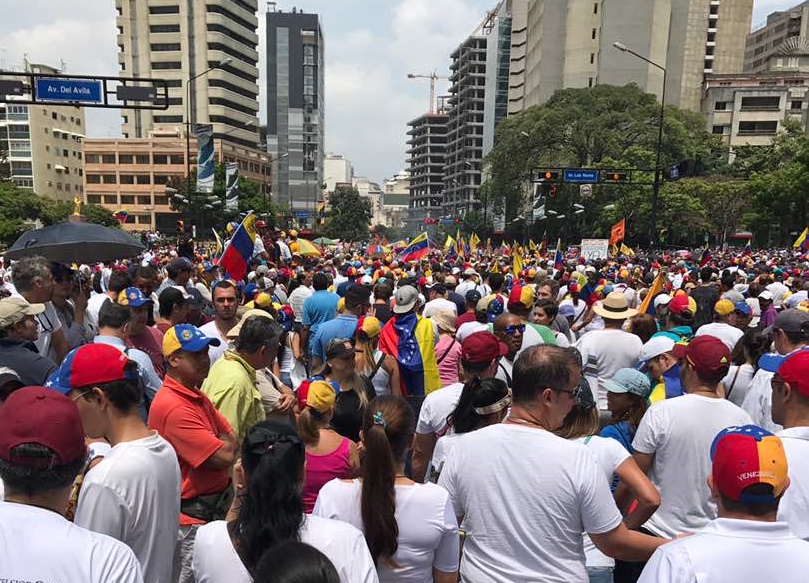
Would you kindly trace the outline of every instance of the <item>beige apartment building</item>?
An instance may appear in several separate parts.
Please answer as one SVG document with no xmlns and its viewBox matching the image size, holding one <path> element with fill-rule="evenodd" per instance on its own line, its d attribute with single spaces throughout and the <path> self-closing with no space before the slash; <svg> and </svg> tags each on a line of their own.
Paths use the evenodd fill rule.
<svg viewBox="0 0 809 583">
<path fill-rule="evenodd" d="M 258 35 L 257 0 L 116 0 L 118 57 L 121 76 L 156 78 L 166 80 L 169 86 L 169 106 L 167 110 L 123 110 L 122 132 L 125 138 L 146 138 L 156 131 L 184 132 L 188 121 L 186 111 L 190 110 L 190 124 L 213 124 L 214 138 L 222 138 L 227 134 L 227 140 L 252 149 L 258 142 Z"/>
<path fill-rule="evenodd" d="M 527 53 L 525 67 L 525 107 L 543 103 L 559 89 L 589 87 L 599 84 L 621 85 L 635 83 L 644 90 L 662 96 L 663 71 L 630 54 L 618 50 L 612 45 L 617 41 L 667 69 L 666 102 L 695 111 L 700 110 L 702 81 L 705 75 L 711 73 L 734 73 L 742 70 L 744 55 L 744 41 L 750 28 L 754 0 L 528 0 Z"/>
<path fill-rule="evenodd" d="M 149 138 L 89 139 L 84 141 L 85 178 L 85 202 L 102 205 L 114 213 L 124 209 L 128 214 L 124 228 L 131 231 L 158 230 L 164 232 L 173 232 L 177 221 L 183 215 L 172 210 L 166 188 L 167 184 L 186 177 L 186 141 L 181 134 L 156 134 Z M 216 162 L 234 162 L 238 164 L 240 176 L 260 184 L 264 193 L 269 197 L 271 180 L 271 162 L 268 153 L 252 148 L 247 148 L 217 139 L 215 143 Z M 192 172 L 196 171 L 196 140 L 191 140 L 191 154 Z"/>
<path fill-rule="evenodd" d="M 71 201 L 76 197 L 83 197 L 83 169 L 82 142 L 85 134 L 85 122 L 84 109 L 76 106 L 43 104 L 17 104 L 10 101 L 0 104 L 0 151 L 7 152 L 11 172 L 10 179 L 16 186 L 30 189 L 38 195 L 61 201 Z M 54 74 L 60 71 L 49 66 L 25 63 L 27 72 Z"/>
<path fill-rule="evenodd" d="M 756 26 L 747 38 L 744 65 L 744 71 L 753 73 L 767 70 L 769 59 L 783 50 L 787 51 L 796 46 L 806 45 L 809 34 L 809 0 L 786 10 L 771 13 L 767 18 L 766 22 Z"/>
</svg>

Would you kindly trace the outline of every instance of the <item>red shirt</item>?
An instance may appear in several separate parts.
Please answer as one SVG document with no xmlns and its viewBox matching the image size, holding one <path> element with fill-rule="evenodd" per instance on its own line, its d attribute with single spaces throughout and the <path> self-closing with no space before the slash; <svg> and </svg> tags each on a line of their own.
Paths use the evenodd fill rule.
<svg viewBox="0 0 809 583">
<path fill-rule="evenodd" d="M 224 444 L 217 436 L 232 431 L 230 424 L 217 410 L 205 394 L 197 390 L 186 387 L 170 376 L 166 376 L 162 385 L 150 407 L 148 423 L 149 428 L 155 430 L 172 445 L 177 455 L 181 472 L 181 499 L 186 500 L 202 495 L 223 492 L 229 485 L 228 469 L 212 469 L 203 467 L 203 463 Z M 179 525 L 201 524 L 205 522 L 180 513 Z"/>
<path fill-rule="evenodd" d="M 475 312 L 473 311 L 468 311 L 457 316 L 455 323 L 456 330 L 464 323 L 472 322 L 476 321 Z"/>
<path fill-rule="evenodd" d="M 162 380 L 165 375 L 164 359 L 162 351 L 163 332 L 153 327 L 146 327 L 143 332 L 135 336 L 130 336 L 128 344 L 146 353 L 149 357 L 158 375 Z"/>
</svg>

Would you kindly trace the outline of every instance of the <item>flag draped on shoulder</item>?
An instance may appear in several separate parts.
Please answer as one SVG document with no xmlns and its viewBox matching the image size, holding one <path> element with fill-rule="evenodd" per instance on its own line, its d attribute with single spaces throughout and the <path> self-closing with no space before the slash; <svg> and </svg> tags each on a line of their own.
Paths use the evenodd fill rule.
<svg viewBox="0 0 809 583">
<path fill-rule="evenodd" d="M 400 253 L 398 259 L 400 261 L 418 261 L 429 253 L 429 239 L 427 233 L 424 232 L 413 239 Z"/>
<path fill-rule="evenodd" d="M 229 275 L 236 280 L 242 280 L 247 273 L 248 265 L 253 256 L 256 234 L 255 224 L 256 220 L 256 216 L 252 213 L 247 215 L 234 233 L 229 244 L 222 257 L 220 263 Z"/>
<path fill-rule="evenodd" d="M 419 396 L 427 394 L 441 387 L 435 352 L 435 334 L 432 322 L 413 313 L 395 317 L 384 326 L 380 334 L 379 348 L 383 353 L 391 355 L 398 360 L 402 394 Z"/>
</svg>

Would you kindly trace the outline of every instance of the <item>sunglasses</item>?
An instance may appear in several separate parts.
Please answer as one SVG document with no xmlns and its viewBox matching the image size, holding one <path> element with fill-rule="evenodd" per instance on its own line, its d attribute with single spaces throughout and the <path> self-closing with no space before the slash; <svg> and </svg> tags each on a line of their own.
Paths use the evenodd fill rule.
<svg viewBox="0 0 809 583">
<path fill-rule="evenodd" d="M 520 324 L 518 325 L 510 325 L 506 326 L 503 330 L 504 333 L 510 336 L 515 334 L 517 332 L 524 333 L 526 328 L 526 324 Z"/>
</svg>

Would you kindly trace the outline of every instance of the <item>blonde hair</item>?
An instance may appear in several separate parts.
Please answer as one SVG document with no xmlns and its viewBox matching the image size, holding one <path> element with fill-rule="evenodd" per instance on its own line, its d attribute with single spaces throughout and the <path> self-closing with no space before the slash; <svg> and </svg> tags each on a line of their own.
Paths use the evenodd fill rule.
<svg viewBox="0 0 809 583">
<path fill-rule="evenodd" d="M 356 351 L 355 355 L 356 367 L 357 372 L 367 375 L 371 374 L 376 365 L 375 352 L 378 346 L 378 336 L 369 338 L 362 334 L 357 334 L 355 338 L 355 347 Z"/>
</svg>

